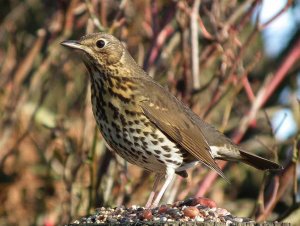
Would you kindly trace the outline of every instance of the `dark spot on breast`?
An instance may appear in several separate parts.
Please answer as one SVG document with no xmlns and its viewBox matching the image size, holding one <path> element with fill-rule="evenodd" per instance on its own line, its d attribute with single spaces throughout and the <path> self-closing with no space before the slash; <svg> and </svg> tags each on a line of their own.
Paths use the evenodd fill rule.
<svg viewBox="0 0 300 226">
<path fill-rule="evenodd" d="M 124 139 L 124 142 L 129 145 L 132 146 L 134 144 L 132 142 L 127 139 Z"/>
<path fill-rule="evenodd" d="M 141 129 L 136 129 L 136 131 L 139 135 L 141 133 Z"/>
<path fill-rule="evenodd" d="M 145 132 L 144 130 L 143 134 L 146 136 L 150 135 L 149 134 L 149 132 Z"/>
<path fill-rule="evenodd" d="M 170 158 L 171 156 L 171 154 L 165 154 L 163 155 L 167 158 Z"/>
<path fill-rule="evenodd" d="M 129 115 L 134 116 L 138 113 L 137 112 L 131 111 L 126 109 L 125 112 L 125 113 Z"/>
<path fill-rule="evenodd" d="M 159 138 L 158 137 L 158 135 L 154 133 L 149 134 L 155 139 Z"/>
<path fill-rule="evenodd" d="M 147 148 L 148 147 L 148 143 L 144 141 L 142 142 L 143 148 Z"/>
<path fill-rule="evenodd" d="M 110 87 L 114 87 L 113 86 L 112 78 L 108 77 L 107 77 L 106 81 L 107 81 Z"/>
<path fill-rule="evenodd" d="M 145 150 L 148 155 L 152 155 L 152 152 L 151 152 L 147 150 Z"/>
<path fill-rule="evenodd" d="M 165 164 L 164 160 L 163 162 L 160 158 L 156 159 L 161 163 Z"/>
<path fill-rule="evenodd" d="M 142 154 L 142 159 L 148 160 L 147 159 L 149 158 L 147 156 L 143 155 Z"/>
<path fill-rule="evenodd" d="M 156 149 L 153 151 L 157 154 L 161 154 L 161 151 Z"/>
<path fill-rule="evenodd" d="M 115 80 L 120 83 L 122 81 L 121 77 L 117 76 L 109 76 Z M 113 73 L 111 74 L 116 74 L 116 70 L 112 70 Z"/>
<path fill-rule="evenodd" d="M 127 91 L 127 87 L 122 85 L 121 84 L 119 88 L 124 91 L 126 92 Z"/>
<path fill-rule="evenodd" d="M 137 87 L 133 85 L 129 84 L 127 84 L 127 85 L 129 89 L 134 91 L 135 89 L 136 91 Z"/>
<path fill-rule="evenodd" d="M 162 148 L 166 151 L 171 151 L 171 149 L 167 146 L 165 145 L 160 147 Z"/>
<path fill-rule="evenodd" d="M 137 159 L 138 157 L 137 153 L 136 152 L 132 150 L 129 150 L 127 151 Z"/>
<path fill-rule="evenodd" d="M 148 127 L 152 124 L 149 122 L 144 122 L 144 126 L 147 127 Z"/>
<path fill-rule="evenodd" d="M 118 125 L 113 121 L 111 123 L 112 127 L 118 131 L 121 131 Z"/>
<path fill-rule="evenodd" d="M 158 138 L 158 141 L 162 143 L 163 141 L 164 143 L 164 138 Z"/>
<path fill-rule="evenodd" d="M 128 150 L 125 148 L 126 147 L 121 144 L 119 144 L 119 147 L 123 149 L 124 150 Z"/>
<path fill-rule="evenodd" d="M 119 115 L 120 119 L 120 120 L 123 126 L 126 126 L 127 124 L 126 120 L 123 114 L 121 114 Z"/>
<path fill-rule="evenodd" d="M 151 140 L 152 144 L 157 145 L 158 143 L 159 142 L 155 140 Z"/>
<path fill-rule="evenodd" d="M 170 159 L 166 159 L 166 162 L 170 163 L 174 163 L 172 164 L 176 163 L 174 161 Z"/>
<path fill-rule="evenodd" d="M 130 156 L 131 155 L 135 158 L 133 159 L 138 159 L 139 157 L 136 153 L 132 152 L 130 152 Z"/>
<path fill-rule="evenodd" d="M 119 109 L 116 107 L 110 102 L 109 101 L 108 106 L 113 112 L 113 118 L 116 119 L 119 117 Z"/>
<path fill-rule="evenodd" d="M 104 88 L 104 82 L 100 79 L 94 79 L 94 83 L 100 93 L 101 91 L 102 94 L 106 94 L 106 92 Z"/>
<path fill-rule="evenodd" d="M 105 110 L 102 104 L 99 103 L 98 98 L 95 104 L 96 104 L 96 109 L 97 109 L 95 113 L 98 119 L 102 121 L 106 121 L 106 122 L 108 121 Z"/>
<path fill-rule="evenodd" d="M 119 99 L 123 102 L 125 103 L 129 103 L 130 102 L 130 98 L 128 98 L 117 92 L 116 92 L 112 89 L 108 89 L 109 92 L 111 96 L 115 97 Z"/>
</svg>

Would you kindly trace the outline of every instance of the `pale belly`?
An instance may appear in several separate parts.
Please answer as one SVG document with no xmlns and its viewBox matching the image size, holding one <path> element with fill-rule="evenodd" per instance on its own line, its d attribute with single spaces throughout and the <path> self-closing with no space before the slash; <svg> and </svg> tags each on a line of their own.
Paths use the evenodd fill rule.
<svg viewBox="0 0 300 226">
<path fill-rule="evenodd" d="M 92 103 L 94 116 L 97 122 L 98 127 L 109 149 L 114 151 L 123 158 L 132 164 L 137 165 L 149 171 L 159 173 L 166 173 L 167 170 L 181 171 L 190 167 L 190 162 L 185 163 L 184 159 L 188 153 L 184 151 L 151 123 L 145 116 L 141 115 L 137 116 L 128 114 L 128 112 L 119 110 L 118 114 L 115 113 L 109 103 L 104 106 L 99 106 L 99 101 L 97 104 L 95 99 L 92 98 L 93 104 Z M 97 106 L 97 112 L 95 107 L 95 106 Z"/>
<path fill-rule="evenodd" d="M 158 172 L 165 173 L 167 168 L 171 168 L 175 170 L 181 166 L 183 162 L 183 157 L 181 152 L 177 145 L 171 141 L 161 132 L 157 129 L 151 132 L 143 131 L 142 125 L 128 126 L 120 129 L 109 126 L 107 123 L 101 123 L 100 131 L 107 144 L 110 149 L 112 149 L 123 158 L 132 164 L 137 165 L 149 171 L 154 172 Z"/>
</svg>

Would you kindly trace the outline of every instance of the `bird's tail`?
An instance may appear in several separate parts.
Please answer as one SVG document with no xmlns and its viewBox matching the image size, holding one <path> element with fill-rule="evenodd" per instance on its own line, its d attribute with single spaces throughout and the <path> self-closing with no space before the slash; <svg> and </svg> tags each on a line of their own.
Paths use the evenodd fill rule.
<svg viewBox="0 0 300 226">
<path fill-rule="evenodd" d="M 281 171 L 279 170 L 281 170 L 284 168 L 280 165 L 274 162 L 248 152 L 241 150 L 240 149 L 240 153 L 241 161 L 260 170 Z"/>
<path fill-rule="evenodd" d="M 234 150 L 231 150 L 227 148 L 211 147 L 212 152 L 215 159 L 220 159 L 228 161 L 240 161 L 256 168 L 260 170 L 262 170 L 279 171 L 283 169 L 283 167 L 282 166 L 270 160 L 261 157 L 238 148 L 234 148 Z"/>
</svg>

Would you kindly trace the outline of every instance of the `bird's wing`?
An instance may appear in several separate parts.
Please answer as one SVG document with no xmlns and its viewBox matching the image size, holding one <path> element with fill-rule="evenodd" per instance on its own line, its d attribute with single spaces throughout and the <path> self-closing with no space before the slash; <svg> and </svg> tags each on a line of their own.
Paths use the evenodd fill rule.
<svg viewBox="0 0 300 226">
<path fill-rule="evenodd" d="M 158 84 L 150 80 L 143 80 L 143 83 L 149 92 L 149 96 L 140 102 L 140 105 L 144 112 L 151 122 L 155 124 L 160 130 L 181 146 L 198 160 L 202 162 L 209 167 L 213 169 L 221 176 L 226 179 L 223 173 L 213 159 L 210 152 L 210 148 L 201 130 L 200 126 L 195 123 L 192 116 L 194 113 L 190 109 L 186 107 L 166 90 Z M 143 93 L 144 97 L 145 93 Z"/>
</svg>

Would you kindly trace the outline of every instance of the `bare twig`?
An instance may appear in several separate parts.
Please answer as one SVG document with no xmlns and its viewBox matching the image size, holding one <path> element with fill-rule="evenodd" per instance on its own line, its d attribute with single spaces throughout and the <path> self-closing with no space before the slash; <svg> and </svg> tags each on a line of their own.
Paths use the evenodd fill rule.
<svg viewBox="0 0 300 226">
<path fill-rule="evenodd" d="M 161 49 L 167 38 L 172 35 L 175 30 L 173 26 L 170 24 L 168 24 L 162 29 L 158 35 L 154 45 L 151 49 L 150 51 L 149 60 L 144 64 L 144 68 L 148 68 L 148 66 L 153 64 L 158 56 Z"/>
<path fill-rule="evenodd" d="M 265 81 L 264 85 L 259 91 L 254 102 L 253 103 L 251 108 L 247 116 L 243 118 L 240 124 L 240 126 L 236 133 L 234 137 L 235 141 L 239 141 L 242 138 L 248 127 L 255 118 L 256 115 L 258 111 L 266 102 L 270 97 L 281 82 L 288 74 L 288 72 L 292 67 L 294 64 L 300 57 L 300 38 L 295 44 L 292 49 L 287 55 L 283 61 L 283 62 L 277 71 L 272 77 L 268 77 Z"/>
<path fill-rule="evenodd" d="M 289 0 L 285 3 L 287 4 L 276 14 L 266 22 L 262 24 L 259 25 L 259 30 L 263 30 L 264 29 L 269 25 L 275 20 L 279 17 L 286 11 L 288 10 L 294 1 L 293 0 Z"/>
<path fill-rule="evenodd" d="M 191 34 L 191 51 L 192 69 L 193 85 L 193 89 L 198 89 L 200 88 L 199 69 L 199 54 L 198 35 L 198 26 L 197 21 L 199 8 L 200 6 L 201 0 L 195 0 L 194 2 L 190 20 Z"/>
<path fill-rule="evenodd" d="M 93 6 L 90 0 L 85 0 L 85 2 L 87 6 L 90 17 L 91 18 L 93 23 L 97 28 L 100 31 L 104 31 L 105 29 L 105 27 L 103 27 L 99 20 L 97 15 L 96 14 Z"/>
</svg>

